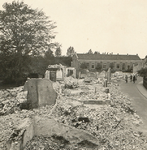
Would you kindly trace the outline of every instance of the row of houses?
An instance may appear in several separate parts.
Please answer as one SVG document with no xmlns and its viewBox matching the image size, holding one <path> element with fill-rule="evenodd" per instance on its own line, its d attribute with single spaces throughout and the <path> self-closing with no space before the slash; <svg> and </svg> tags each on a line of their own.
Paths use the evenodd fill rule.
<svg viewBox="0 0 147 150">
<path fill-rule="evenodd" d="M 87 69 L 91 71 L 95 71 L 97 69 L 97 65 L 100 64 L 101 64 L 102 70 L 108 69 L 110 67 L 114 69 L 116 71 L 127 71 L 134 70 L 132 69 L 136 67 L 134 66 L 142 66 L 142 61 L 138 55 L 128 55 L 110 54 L 81 54 L 75 53 L 72 58 L 71 66 L 76 68 L 76 70 L 80 70 L 81 69 L 81 65 L 82 63 L 86 63 L 88 68 Z"/>
<path fill-rule="evenodd" d="M 75 53 L 72 57 L 71 63 L 71 67 L 67 67 L 60 65 L 62 64 L 56 65 L 49 65 L 45 74 L 45 78 L 48 78 L 54 81 L 55 80 L 63 80 L 64 78 L 64 77 L 72 75 L 74 77 L 79 77 L 79 75 L 81 71 L 81 65 L 84 63 L 87 68 L 84 69 L 86 69 L 93 72 L 98 71 L 98 65 L 102 66 L 101 67 L 101 70 L 106 70 L 109 68 L 113 69 L 115 71 L 131 71 L 136 72 L 142 68 L 144 63 L 143 64 L 143 60 L 137 55 L 131 55 L 109 54 L 99 54 L 101 53 L 95 54 L 83 54 Z"/>
</svg>

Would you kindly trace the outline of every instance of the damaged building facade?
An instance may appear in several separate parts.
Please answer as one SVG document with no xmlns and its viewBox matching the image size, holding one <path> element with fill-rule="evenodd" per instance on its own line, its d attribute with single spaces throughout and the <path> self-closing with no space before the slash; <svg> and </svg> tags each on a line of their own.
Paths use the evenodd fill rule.
<svg viewBox="0 0 147 150">
<path fill-rule="evenodd" d="M 97 65 L 101 65 L 102 70 L 108 69 L 110 67 L 114 69 L 116 71 L 122 71 L 133 70 L 133 65 L 136 64 L 134 65 L 142 64 L 142 61 L 138 55 L 139 54 L 133 55 L 129 55 L 111 54 L 81 54 L 77 53 L 72 57 L 72 61 L 71 66 L 76 68 L 76 70 L 80 70 L 81 69 L 80 67 L 82 63 L 86 63 L 87 65 L 87 69 L 91 71 L 95 71 L 97 67 Z"/>
<path fill-rule="evenodd" d="M 71 76 L 75 78 L 76 76 L 76 69 L 73 67 L 67 67 L 60 64 L 57 64 L 53 65 L 49 65 L 45 73 L 45 77 L 46 79 L 50 79 L 52 81 L 60 81 L 64 80 L 64 76 L 65 77 Z"/>
</svg>

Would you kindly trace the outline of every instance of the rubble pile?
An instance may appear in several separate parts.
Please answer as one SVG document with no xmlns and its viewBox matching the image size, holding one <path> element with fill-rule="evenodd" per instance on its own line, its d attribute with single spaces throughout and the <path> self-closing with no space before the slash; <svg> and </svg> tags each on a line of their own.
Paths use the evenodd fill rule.
<svg viewBox="0 0 147 150">
<path fill-rule="evenodd" d="M 96 148 L 96 147 L 97 146 L 92 143 L 85 141 L 77 144 L 71 143 L 69 143 L 69 141 L 65 139 L 61 136 L 57 136 L 55 135 L 51 137 L 39 137 L 35 136 L 31 141 L 27 143 L 26 148 L 25 146 L 24 150 L 35 150 L 39 148 L 40 146 L 40 149 L 45 150 L 75 150 L 75 149 L 79 150 L 83 150 L 83 147 L 86 150 L 90 150 Z"/>
<path fill-rule="evenodd" d="M 36 115 L 44 117 L 50 117 L 50 114 L 53 107 L 53 105 L 46 105 L 48 106 L 38 108 L 36 109 L 29 110 L 23 109 L 24 110 L 15 111 L 15 113 L 6 115 L 5 116 L 1 116 L 0 119 L 0 130 L 1 128 L 0 133 L 0 150 L 6 150 L 6 142 L 9 138 L 9 137 L 11 134 L 14 128 L 18 126 L 22 121 L 25 118 L 31 118 Z"/>
<path fill-rule="evenodd" d="M 25 150 L 35 150 L 39 147 L 40 147 L 45 150 L 60 150 L 58 149 L 63 150 L 86 150 L 97 149 L 98 147 L 92 143 L 87 141 L 84 141 L 77 144 L 71 143 L 70 144 L 68 140 L 67 140 L 62 137 L 59 137 L 55 135 L 51 137 L 37 137 L 37 136 L 33 138 L 30 142 L 29 141 L 24 149 Z"/>
<path fill-rule="evenodd" d="M 147 143 L 146 138 L 142 133 L 135 130 L 135 127 L 139 126 L 142 122 L 136 114 L 133 116 L 132 114 L 128 114 L 125 112 L 121 112 L 117 109 L 112 107 L 106 106 L 101 107 L 98 109 L 90 109 L 86 107 L 82 106 L 81 107 L 77 106 L 75 107 L 69 107 L 68 109 L 62 108 L 61 107 L 56 109 L 56 116 L 58 113 L 58 117 L 57 115 L 56 118 L 59 122 L 65 123 L 66 125 L 70 125 L 76 127 L 74 128 L 82 129 L 88 131 L 94 135 L 94 136 L 98 137 L 101 147 L 108 149 L 134 149 L 143 148 L 145 147 Z"/>
<path fill-rule="evenodd" d="M 61 94 L 62 92 L 63 86 L 64 88 L 64 83 L 62 83 L 62 84 L 56 81 L 57 82 L 53 82 L 53 89 L 57 92 L 55 93 Z"/>
<path fill-rule="evenodd" d="M 84 85 L 81 86 L 79 85 L 78 91 L 81 91 L 81 93 L 73 96 L 69 93 L 67 96 L 65 93 L 64 97 L 65 99 L 69 99 L 70 97 L 70 99 L 77 100 L 82 102 L 84 101 L 95 100 L 99 101 L 97 100 L 104 100 L 104 101 L 108 99 L 109 95 L 108 97 L 108 93 L 103 92 L 107 89 L 97 84 L 89 85 L 85 84 L 87 85 L 82 86 Z"/>
<path fill-rule="evenodd" d="M 108 88 L 109 88 L 111 95 L 111 100 L 110 105 L 103 105 L 95 107 L 88 107 L 82 103 L 76 103 L 83 101 L 81 100 L 97 99 L 97 97 L 101 99 L 103 98 L 106 99 L 108 94 L 104 93 L 104 88 L 100 85 L 86 86 L 86 89 L 89 89 L 89 92 L 83 93 L 82 95 L 72 96 L 62 96 L 56 108 L 54 113 L 52 114 L 58 121 L 67 125 L 74 126 L 75 128 L 82 129 L 88 131 L 92 134 L 98 138 L 101 146 L 100 149 L 124 149 L 128 150 L 133 149 L 135 150 L 140 149 L 147 149 L 147 139 L 145 135 L 136 128 L 141 125 L 142 121 L 136 113 L 132 106 L 129 98 L 120 92 L 118 84 L 109 84 Z M 95 92 L 94 87 L 97 87 L 98 90 Z"/>
<path fill-rule="evenodd" d="M 78 86 L 78 80 L 74 78 L 71 76 L 67 77 L 64 78 L 65 88 L 74 89 L 72 88 L 77 88 Z"/>
<path fill-rule="evenodd" d="M 57 82 L 53 84 L 55 91 L 61 96 L 57 98 L 57 102 L 54 106 L 52 105 L 30 110 L 17 110 L 12 113 L 5 111 L 8 115 L 1 116 L 0 121 L 0 149 L 5 150 L 5 143 L 12 131 L 13 127 L 17 125 L 22 119 L 36 115 L 54 118 L 57 122 L 79 129 L 87 131 L 99 139 L 99 150 L 110 150 L 108 149 L 117 150 L 147 150 L 147 137 L 140 131 L 138 127 L 142 124 L 142 121 L 135 111 L 131 105 L 131 101 L 130 98 L 123 94 L 120 90 L 119 85 L 115 77 L 107 87 L 103 87 L 101 83 L 102 80 L 98 79 L 98 82 L 95 80 L 92 81 L 92 85 L 87 83 L 82 80 L 77 81 L 76 79 L 70 77 L 65 79 L 64 83 Z M 52 149 L 82 149 L 80 150 L 95 149 L 93 144 L 90 148 L 90 143 L 86 145 L 86 141 L 77 145 L 72 144 L 62 137 L 57 137 L 56 135 L 52 137 L 34 137 L 31 141 L 26 144 L 25 150 L 34 149 L 45 149 L 43 150 Z M 2 95 L 0 99 L 0 104 L 1 110 L 5 110 L 4 107 L 8 106 L 14 109 L 21 101 L 25 100 L 25 94 L 27 93 L 22 93 L 22 87 L 11 89 L 5 90 L 1 90 L 0 93 Z M 75 89 L 67 89 L 63 88 L 65 83 L 69 85 L 74 80 L 77 85 L 76 89 L 83 91 L 79 94 L 72 95 L 70 91 Z M 88 101 L 93 100 L 97 101 L 101 100 L 105 101 L 105 100 L 109 99 L 110 103 L 106 105 L 88 105 L 83 103 L 83 101 Z M 110 90 L 107 94 L 106 88 Z M 70 92 L 66 94 L 62 91 Z"/>
<path fill-rule="evenodd" d="M 21 106 L 21 104 L 27 101 L 27 91 L 23 91 L 23 86 L 19 87 L 13 88 L 12 89 L 0 90 L 0 116 L 5 115 L 11 114 L 15 112 L 16 111 L 20 110 Z"/>
<path fill-rule="evenodd" d="M 26 148 L 25 146 L 24 150 L 30 150 L 28 149 L 33 150 L 39 149 L 37 148 L 40 147 L 43 149 L 54 150 L 58 150 L 64 148 L 69 148 L 68 145 L 68 141 L 65 140 L 65 139 L 54 137 L 56 136 L 52 137 L 39 137 L 35 136 L 31 141 L 27 143 Z"/>
</svg>

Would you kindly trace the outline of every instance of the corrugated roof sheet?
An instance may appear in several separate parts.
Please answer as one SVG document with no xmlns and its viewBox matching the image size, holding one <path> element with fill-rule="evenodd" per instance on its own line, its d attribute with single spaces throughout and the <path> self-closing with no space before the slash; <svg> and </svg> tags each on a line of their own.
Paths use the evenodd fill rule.
<svg viewBox="0 0 147 150">
<path fill-rule="evenodd" d="M 87 60 L 141 60 L 139 56 L 137 55 L 122 55 L 116 54 L 118 55 L 110 54 L 77 54 L 78 58 L 78 59 Z"/>
</svg>

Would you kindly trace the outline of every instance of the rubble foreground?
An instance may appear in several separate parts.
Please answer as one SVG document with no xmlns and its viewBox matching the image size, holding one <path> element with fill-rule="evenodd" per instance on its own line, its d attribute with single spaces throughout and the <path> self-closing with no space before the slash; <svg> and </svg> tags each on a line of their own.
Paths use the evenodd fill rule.
<svg viewBox="0 0 147 150">
<path fill-rule="evenodd" d="M 143 123 L 141 119 L 131 105 L 131 99 L 122 93 L 121 93 L 119 85 L 116 79 L 112 79 L 111 83 L 107 87 L 103 87 L 101 80 L 96 80 L 92 79 L 91 82 L 85 82 L 81 79 L 74 81 L 74 88 L 64 88 L 64 82 L 57 82 L 53 83 L 54 88 L 58 95 L 55 105 L 48 105 L 41 107 L 29 110 L 25 109 L 21 109 L 21 102 L 26 100 L 26 94 L 23 90 L 23 87 L 14 88 L 5 90 L 0 90 L 0 132 L 0 150 L 6 150 L 6 143 L 10 137 L 15 127 L 21 124 L 22 120 L 28 118 L 32 118 L 36 116 L 43 118 L 53 118 L 57 123 L 65 125 L 74 129 L 78 129 L 79 132 L 81 131 L 81 135 L 79 134 L 82 138 L 82 131 L 88 132 L 91 135 L 98 139 L 97 143 L 91 141 L 85 140 L 81 141 L 71 142 L 64 134 L 58 135 L 58 133 L 47 137 L 39 136 L 34 136 L 32 140 L 28 141 L 23 150 L 33 150 L 64 149 L 85 149 L 112 150 L 147 150 L 147 137 L 139 130 L 139 126 Z M 68 84 L 66 80 L 66 85 Z"/>
</svg>

